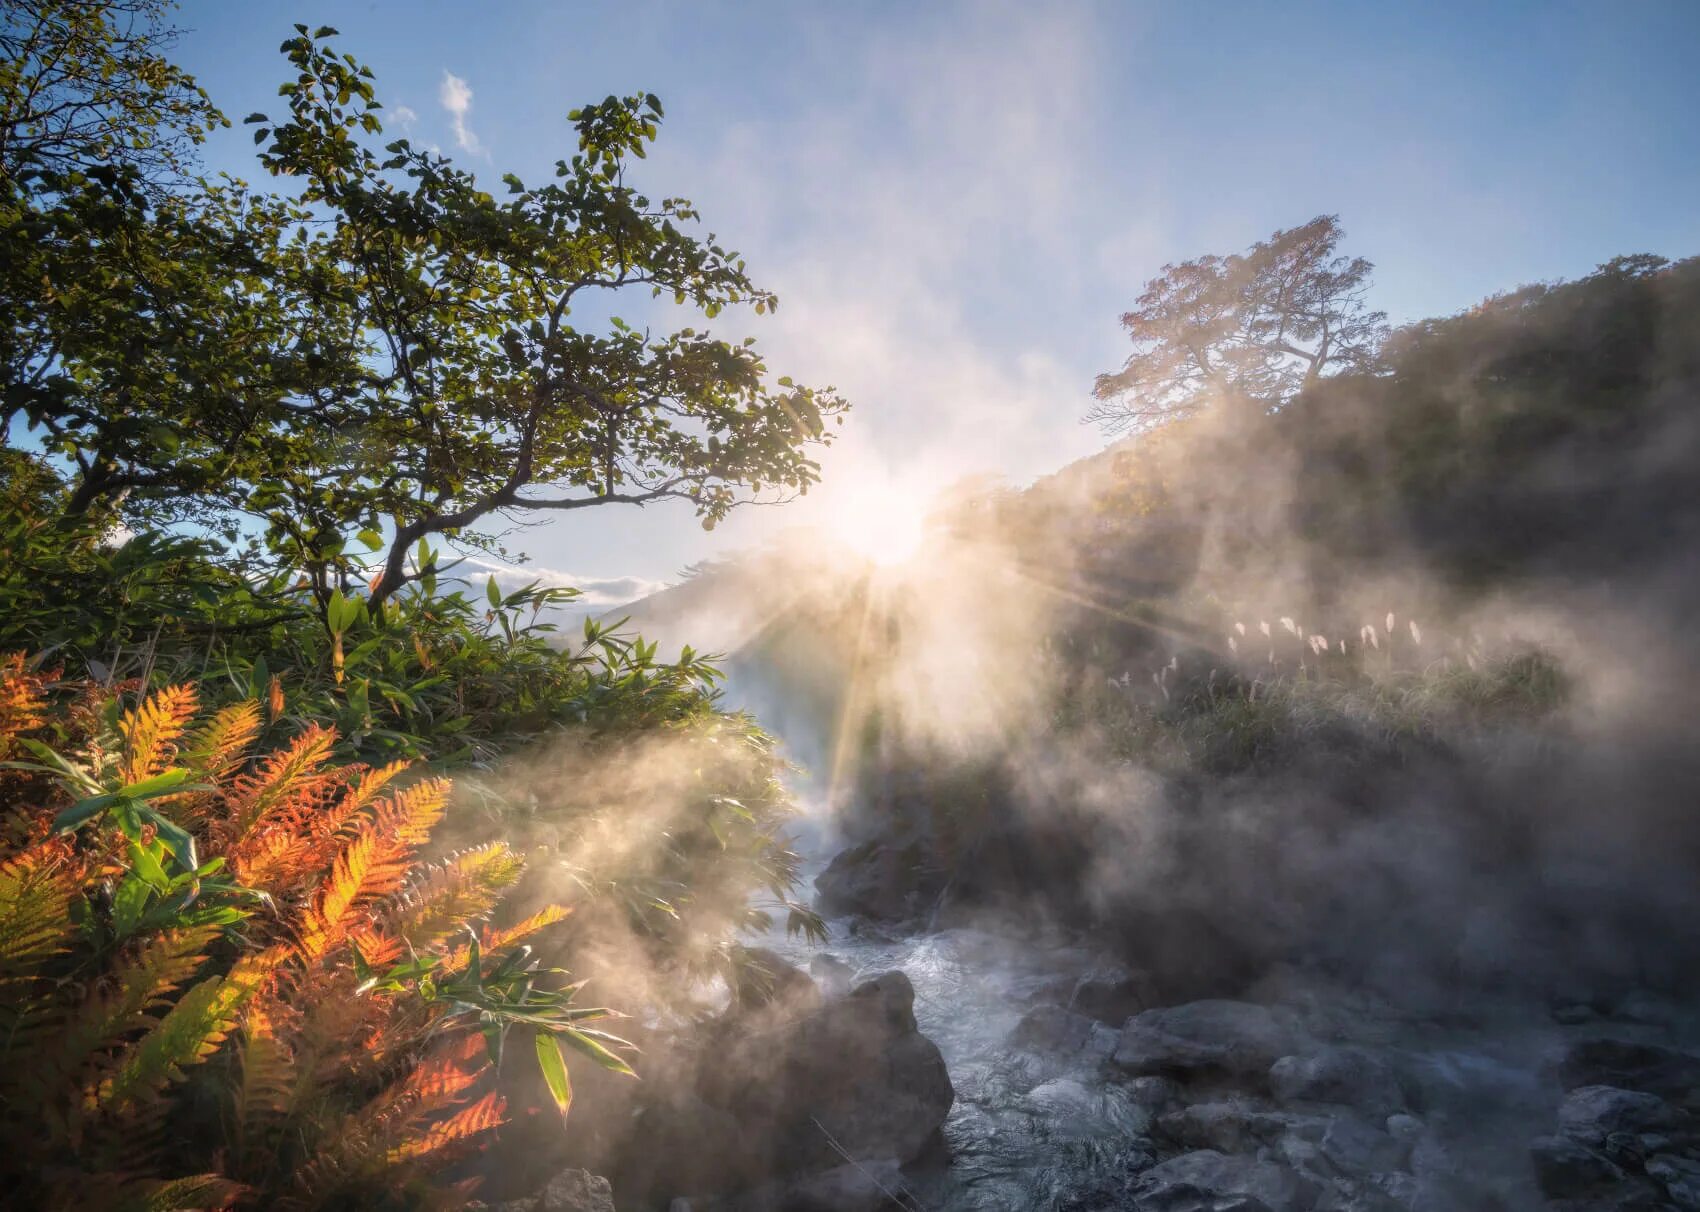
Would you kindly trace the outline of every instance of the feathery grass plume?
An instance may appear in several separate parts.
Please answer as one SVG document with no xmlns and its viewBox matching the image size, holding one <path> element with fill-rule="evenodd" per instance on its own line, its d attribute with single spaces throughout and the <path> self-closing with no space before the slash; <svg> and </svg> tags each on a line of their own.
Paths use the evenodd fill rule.
<svg viewBox="0 0 1700 1212">
<path fill-rule="evenodd" d="M 1259 630 L 1265 638 L 1270 638 L 1272 634 L 1270 624 L 1266 621 L 1259 621 Z"/>
<path fill-rule="evenodd" d="M 1301 630 L 1291 617 L 1282 616 L 1278 621 L 1284 629 L 1295 636 L 1301 636 Z"/>
<path fill-rule="evenodd" d="M 1415 620 L 1408 620 L 1408 627 L 1413 643 L 1419 646 L 1422 644 L 1422 634 L 1418 625 Z"/>
<path fill-rule="evenodd" d="M 1385 629 L 1390 638 L 1395 628 L 1396 621 L 1394 612 L 1389 611 L 1385 618 Z"/>
<path fill-rule="evenodd" d="M 1243 637 L 1248 633 L 1244 623 L 1236 621 L 1234 626 L 1238 635 Z"/>
<path fill-rule="evenodd" d="M 1227 641 L 1230 651 L 1237 655 L 1238 651 L 1238 645 L 1236 636 L 1231 635 L 1227 637 Z"/>
</svg>

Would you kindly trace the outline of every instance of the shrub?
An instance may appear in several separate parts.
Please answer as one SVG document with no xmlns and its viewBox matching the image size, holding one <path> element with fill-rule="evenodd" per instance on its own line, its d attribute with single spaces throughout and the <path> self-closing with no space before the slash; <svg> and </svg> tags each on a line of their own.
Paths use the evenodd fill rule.
<svg viewBox="0 0 1700 1212">
<path fill-rule="evenodd" d="M 523 861 L 499 841 L 423 863 L 419 855 L 445 808 L 447 780 L 411 777 L 406 762 L 374 767 L 334 762 L 335 732 L 310 724 L 276 749 L 250 756 L 266 712 L 253 698 L 199 713 L 196 688 L 183 684 L 143 696 L 126 710 L 110 690 L 64 683 L 14 657 L 0 671 L 0 806 L 0 1089 L 10 1195 L 31 1206 L 170 1207 L 380 1207 L 421 1197 L 431 1176 L 501 1121 L 504 1103 L 481 1071 L 513 1037 L 524 1038 L 563 1112 L 572 1097 L 562 1046 L 626 1073 L 622 1042 L 593 1026 L 610 1012 L 572 1004 L 577 988 L 540 967 L 520 940 L 561 920 L 566 910 L 551 905 L 505 928 L 477 927 L 519 875 Z"/>
</svg>

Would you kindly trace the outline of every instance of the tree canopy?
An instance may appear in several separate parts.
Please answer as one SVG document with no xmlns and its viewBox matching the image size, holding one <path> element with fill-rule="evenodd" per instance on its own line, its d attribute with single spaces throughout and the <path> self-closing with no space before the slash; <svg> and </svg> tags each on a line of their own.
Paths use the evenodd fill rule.
<svg viewBox="0 0 1700 1212">
<path fill-rule="evenodd" d="M 684 198 L 650 199 L 627 176 L 658 133 L 663 107 L 653 94 L 609 98 L 571 113 L 579 147 L 539 186 L 506 174 L 500 200 L 441 154 L 383 135 L 370 71 L 329 46 L 335 30 L 300 27 L 281 47 L 291 66 L 280 117 L 250 115 L 261 165 L 281 182 L 277 192 L 190 177 L 165 190 L 150 189 L 123 149 L 172 141 L 114 100 L 90 147 L 113 149 L 121 169 L 67 167 L 9 178 L 0 237 L 21 272 L 7 274 L 6 410 L 64 478 L 67 513 L 209 525 L 275 566 L 304 572 L 320 604 L 364 581 L 375 605 L 427 568 L 415 555 L 433 534 L 473 547 L 494 545 L 488 524 L 608 504 L 687 500 L 710 527 L 741 502 L 805 492 L 818 475 L 809 449 L 828 441 L 847 404 L 833 392 L 772 379 L 751 338 L 728 340 L 694 325 L 655 333 L 612 313 L 621 300 L 671 300 L 711 322 L 732 304 L 770 312 L 778 300 L 751 281 L 738 254 L 693 230 L 700 216 Z M 192 107 L 168 115 L 167 131 L 192 142 L 210 118 Z M 161 82 L 170 96 L 199 96 L 186 76 Z"/>
<path fill-rule="evenodd" d="M 1275 410 L 1332 373 L 1374 371 L 1386 330 L 1385 313 L 1368 309 L 1365 299 L 1372 263 L 1337 253 L 1343 233 L 1336 216 L 1324 215 L 1298 228 L 1279 230 L 1241 255 L 1207 256 L 1165 267 L 1160 276 L 1148 282 L 1134 309 L 1120 317 L 1135 347 L 1120 369 L 1097 377 L 1090 419 L 1115 432 L 1144 427 L 1215 404 L 1256 412 Z"/>
</svg>

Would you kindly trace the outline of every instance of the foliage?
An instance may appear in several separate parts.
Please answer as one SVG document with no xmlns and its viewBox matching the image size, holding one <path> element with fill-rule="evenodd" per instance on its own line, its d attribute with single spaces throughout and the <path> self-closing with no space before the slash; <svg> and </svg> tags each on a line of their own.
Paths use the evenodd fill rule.
<svg viewBox="0 0 1700 1212">
<path fill-rule="evenodd" d="M 573 1004 L 575 992 L 516 943 L 566 915 L 552 906 L 504 928 L 480 926 L 524 865 L 504 843 L 490 843 L 426 864 L 419 856 L 447 801 L 445 779 L 410 779 L 405 762 L 375 768 L 333 764 L 334 732 L 310 725 L 277 749 L 249 756 L 265 721 L 253 699 L 201 715 L 193 687 L 176 685 L 129 706 L 95 686 L 60 684 L 15 656 L 0 671 L 0 743 L 34 760 L 8 760 L 0 787 L 5 813 L 0 858 L 0 1063 L 11 1195 L 47 1207 L 390 1206 L 420 1194 L 425 1179 L 502 1120 L 503 1101 L 478 1074 L 481 1057 L 500 1063 L 509 1034 L 528 1035 L 562 1111 L 570 1100 L 560 1046 L 626 1073 L 621 1041 L 593 1025 L 609 1012 Z"/>
<path fill-rule="evenodd" d="M 1364 259 L 1335 255 L 1342 232 L 1336 216 L 1321 216 L 1300 227 L 1278 231 L 1243 255 L 1209 256 L 1165 267 L 1161 276 L 1148 282 L 1134 309 L 1121 317 L 1135 348 L 1120 370 L 1099 376 L 1093 391 L 1099 402 L 1088 416 L 1114 433 L 1193 413 L 1214 402 L 1264 412 L 1276 409 L 1329 374 L 1373 371 L 1386 330 L 1384 313 L 1369 310 L 1363 299 L 1372 265 Z"/>
<path fill-rule="evenodd" d="M 190 151 L 213 127 L 227 124 L 192 78 L 167 58 L 176 36 L 165 20 L 169 0 L 7 0 L 0 18 L 0 180 L 9 185 L 30 173 L 62 174 L 126 164 L 142 178 L 159 183 L 182 175 Z"/>
</svg>

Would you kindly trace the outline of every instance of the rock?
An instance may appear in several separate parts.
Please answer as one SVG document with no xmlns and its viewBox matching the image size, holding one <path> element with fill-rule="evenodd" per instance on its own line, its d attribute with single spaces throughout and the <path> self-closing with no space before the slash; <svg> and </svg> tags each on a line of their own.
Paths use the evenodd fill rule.
<svg viewBox="0 0 1700 1212">
<path fill-rule="evenodd" d="M 918 1032 L 913 1012 L 913 986 L 901 972 L 888 972 L 868 981 L 798 1022 L 790 1038 L 782 1042 L 783 1064 L 780 1079 L 784 1099 L 778 1133 L 790 1143 L 782 1154 L 797 1170 L 839 1163 L 838 1148 L 856 1160 L 895 1158 L 901 1164 L 917 1157 L 942 1124 L 954 1100 L 954 1091 L 938 1048 Z M 746 1130 L 759 1131 L 757 1125 L 746 1123 Z"/>
<path fill-rule="evenodd" d="M 1246 1102 L 1223 1101 L 1197 1103 L 1160 1116 L 1157 1121 L 1157 1132 L 1182 1147 L 1193 1149 L 1213 1149 L 1227 1153 L 1250 1152 L 1260 1145 L 1275 1144 L 1291 1131 L 1300 1130 L 1305 1125 L 1296 1117 L 1266 1111 Z"/>
<path fill-rule="evenodd" d="M 918 844 L 896 846 L 872 840 L 839 852 L 815 881 L 818 910 L 830 916 L 856 914 L 880 920 L 895 921 L 920 916 L 931 908 L 946 887 L 944 877 L 928 860 L 925 850 Z"/>
<path fill-rule="evenodd" d="M 1385 1132 L 1352 1116 L 1340 1116 L 1330 1122 L 1318 1146 L 1322 1155 L 1338 1173 L 1349 1176 L 1360 1176 L 1397 1170 L 1404 1164 L 1409 1149 Z"/>
<path fill-rule="evenodd" d="M 1105 967 L 1086 974 L 1076 982 L 1068 1003 L 1069 1009 L 1106 1023 L 1120 1026 L 1130 1017 L 1154 1006 L 1157 1002 L 1154 982 L 1147 974 L 1120 967 Z"/>
<path fill-rule="evenodd" d="M 1041 1005 L 1027 1012 L 1011 1032 L 1008 1041 L 1009 1046 L 1028 1051 L 1073 1054 L 1084 1050 L 1093 1037 L 1094 1019 L 1053 1005 Z"/>
<path fill-rule="evenodd" d="M 519 1205 L 536 1212 L 616 1212 L 610 1185 L 606 1178 L 591 1174 L 581 1169 L 568 1169 L 558 1174 L 548 1182 L 538 1195 L 528 1200 L 501 1205 L 502 1208 L 515 1208 Z"/>
<path fill-rule="evenodd" d="M 1578 1087 L 1569 1094 L 1559 1108 L 1559 1128 L 1562 1133 L 1585 1144 L 1598 1147 L 1615 1134 L 1655 1133 L 1678 1126 L 1682 1117 L 1674 1107 L 1655 1095 L 1601 1085 Z"/>
<path fill-rule="evenodd" d="M 1387 1133 L 1408 1148 L 1414 1145 L 1423 1133 L 1423 1123 L 1411 1114 L 1393 1114 L 1387 1118 L 1385 1125 Z"/>
<path fill-rule="evenodd" d="M 1671 1203 L 1684 1212 L 1700 1212 L 1700 1161 L 1669 1154 L 1660 1154 L 1649 1159 L 1646 1164 L 1646 1174 L 1661 1185 Z"/>
<path fill-rule="evenodd" d="M 1280 1163 L 1241 1156 L 1228 1156 L 1213 1150 L 1200 1150 L 1180 1155 L 1146 1170 L 1133 1184 L 1131 1206 L 1146 1212 L 1284 1212 L 1288 1209 L 1307 1207 L 1316 1195 L 1316 1185 Z"/>
<path fill-rule="evenodd" d="M 1569 1090 L 1584 1086 L 1599 1085 L 1653 1094 L 1679 1105 L 1693 1105 L 1700 1094 L 1700 1057 L 1661 1046 L 1629 1042 L 1608 1038 L 1591 1038 L 1572 1043 L 1556 1058 L 1555 1069 L 1557 1078 L 1564 1089 Z"/>
<path fill-rule="evenodd" d="M 1584 1195 L 1620 1181 L 1625 1177 L 1623 1171 L 1604 1156 L 1567 1136 L 1554 1135 L 1537 1138 L 1531 1145 L 1530 1152 L 1538 1184 L 1543 1193 L 1552 1198 L 1564 1198 Z"/>
<path fill-rule="evenodd" d="M 1404 1097 L 1392 1067 L 1378 1056 L 1364 1049 L 1334 1047 L 1310 1055 L 1281 1057 L 1269 1070 L 1271 1092 L 1282 1102 L 1322 1102 L 1348 1105 L 1376 1118 L 1383 1118 L 1403 1108 Z"/>
<path fill-rule="evenodd" d="M 1174 1102 L 1178 1095 L 1177 1087 L 1168 1079 L 1155 1076 L 1147 1076 L 1134 1079 L 1127 1087 L 1129 1099 L 1136 1105 L 1151 1109 L 1160 1109 Z"/>
<path fill-rule="evenodd" d="M 841 997 L 849 992 L 854 982 L 855 970 L 848 962 L 832 954 L 820 953 L 812 957 L 809 972 L 825 997 Z"/>
<path fill-rule="evenodd" d="M 1246 1075 L 1267 1070 L 1274 1060 L 1297 1049 L 1297 1033 L 1266 1006 L 1226 1000 L 1207 1000 L 1143 1012 L 1126 1022 L 1114 1054 L 1115 1064 L 1137 1073 L 1196 1073 L 1204 1070 Z"/>
<path fill-rule="evenodd" d="M 777 953 L 767 948 L 740 947 L 738 951 L 738 963 L 733 982 L 734 1003 L 743 1010 L 774 1007 L 786 1013 L 802 1013 L 819 1004 L 820 992 L 812 979 Z"/>
</svg>

